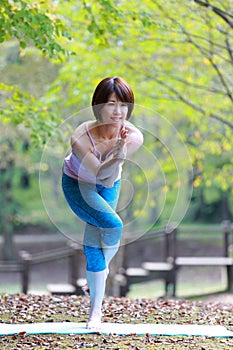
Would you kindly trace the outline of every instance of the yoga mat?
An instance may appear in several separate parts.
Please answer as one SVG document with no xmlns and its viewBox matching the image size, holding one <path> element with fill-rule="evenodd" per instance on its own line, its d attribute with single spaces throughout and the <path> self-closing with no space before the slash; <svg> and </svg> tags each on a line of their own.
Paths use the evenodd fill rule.
<svg viewBox="0 0 233 350">
<path fill-rule="evenodd" d="M 148 334 L 156 336 L 160 335 L 169 336 L 196 336 L 219 337 L 233 337 L 233 332 L 227 330 L 224 326 L 216 325 L 199 325 L 161 324 L 130 324 L 106 323 L 102 323 L 102 329 L 99 333 L 106 335 L 114 334 L 119 335 L 127 335 L 132 334 L 143 335 Z M 8 335 L 12 335 L 24 332 L 28 334 L 85 334 L 98 333 L 95 331 L 86 329 L 86 323 L 75 323 L 71 322 L 53 323 L 15 324 L 0 323 L 0 336 Z"/>
</svg>

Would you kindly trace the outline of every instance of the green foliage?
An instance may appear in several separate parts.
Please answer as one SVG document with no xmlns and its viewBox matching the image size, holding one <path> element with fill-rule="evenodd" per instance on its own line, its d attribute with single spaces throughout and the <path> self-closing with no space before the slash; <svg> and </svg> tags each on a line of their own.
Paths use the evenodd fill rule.
<svg viewBox="0 0 233 350">
<path fill-rule="evenodd" d="M 13 227 L 14 217 L 18 207 L 18 203 L 13 198 L 13 181 L 15 174 L 15 158 L 14 147 L 12 137 L 14 134 L 4 126 L 4 128 L 1 124 L 0 154 L 1 159 L 0 168 L 0 184 L 1 188 L 0 199 L 1 206 L 0 219 L 0 228 L 1 232 L 11 232 Z"/>
<path fill-rule="evenodd" d="M 15 1 L 4 1 L 4 6 L 1 10 L 1 39 L 5 40 L 15 37 L 20 43 L 19 62 L 10 68 L 15 70 L 11 80 L 5 78 L 1 86 L 2 103 L 1 118 L 3 122 L 26 127 L 34 144 L 38 146 L 44 145 L 54 131 L 59 132 L 58 124 L 65 118 L 89 106 L 92 92 L 96 85 L 104 76 L 122 75 L 131 85 L 135 92 L 136 104 L 154 111 L 143 117 L 140 109 L 135 108 L 134 119 L 135 123 L 154 133 L 154 131 L 163 139 L 172 137 L 164 126 L 159 128 L 157 122 L 158 118 L 166 118 L 178 131 L 189 150 L 194 168 L 193 186 L 203 194 L 207 204 L 216 200 L 227 193 L 231 208 L 233 200 L 231 170 L 233 165 L 232 146 L 232 84 L 231 80 L 232 66 L 232 37 L 230 19 L 232 14 L 230 1 L 212 1 L 213 6 L 205 7 L 200 1 L 184 2 L 179 0 L 166 2 L 148 0 L 143 2 L 134 0 L 117 2 L 108 0 L 81 2 L 73 0 L 54 3 L 48 0 L 43 2 Z M 151 203 L 152 213 L 166 192 L 168 204 L 165 211 L 169 214 L 179 189 L 175 165 L 165 145 L 159 144 L 147 135 L 146 140 L 148 150 L 157 156 L 166 179 L 166 187 L 161 184 L 153 189 L 154 197 Z M 56 67 L 54 76 L 38 91 L 38 80 L 33 84 L 26 83 L 34 79 L 36 61 L 32 60 L 31 48 L 35 46 L 44 53 L 53 58 L 52 63 Z M 161 176 L 155 166 L 146 171 L 148 178 L 152 179 Z M 145 179 L 133 172 L 138 189 Z M 51 68 L 43 62 L 44 71 L 51 73 Z M 76 55 L 64 57 L 64 52 L 75 52 Z M 26 56 L 31 62 L 31 66 L 24 66 Z M 23 69 L 33 72 L 31 77 L 25 74 Z M 63 58 L 63 63 L 53 60 L 58 57 Z M 141 198 L 138 191 L 137 204 L 140 204 Z M 22 77 L 16 82 L 15 76 Z M 134 211 L 139 210 L 135 204 Z M 3 77 L 9 74 L 4 71 Z"/>
<path fill-rule="evenodd" d="M 6 85 L 1 82 L 0 87 L 1 91 L 7 95 L 5 102 L 5 108 L 0 111 L 0 116 L 3 123 L 7 123 L 11 122 L 14 126 L 22 125 L 30 131 L 30 136 L 33 143 L 38 146 L 41 146 L 46 143 L 46 141 L 51 134 L 58 122 L 57 116 L 52 113 L 42 101 L 37 99 L 30 94 L 16 87 Z"/>
<path fill-rule="evenodd" d="M 15 38 L 19 41 L 20 46 L 23 50 L 32 43 L 42 52 L 52 58 L 54 58 L 66 53 L 66 52 L 59 42 L 57 37 L 61 37 L 71 39 L 63 23 L 58 19 L 53 11 L 49 13 L 45 3 L 49 4 L 51 9 L 50 1 L 42 2 L 44 1 L 37 2 L 25 0 L 15 0 L 11 1 L 7 0 L 2 0 L 2 4 L 0 12 L 0 43 Z"/>
</svg>

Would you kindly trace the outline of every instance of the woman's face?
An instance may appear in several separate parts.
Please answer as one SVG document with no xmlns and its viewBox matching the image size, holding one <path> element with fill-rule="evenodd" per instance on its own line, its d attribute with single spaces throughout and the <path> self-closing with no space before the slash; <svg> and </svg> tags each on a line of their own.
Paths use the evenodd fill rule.
<svg viewBox="0 0 233 350">
<path fill-rule="evenodd" d="M 127 116 L 128 110 L 128 106 L 126 102 L 123 102 L 119 101 L 115 93 L 112 93 L 109 97 L 107 102 L 103 105 L 103 107 L 101 110 L 101 122 L 105 124 L 109 124 L 113 125 L 117 127 L 121 126 L 124 122 Z"/>
</svg>

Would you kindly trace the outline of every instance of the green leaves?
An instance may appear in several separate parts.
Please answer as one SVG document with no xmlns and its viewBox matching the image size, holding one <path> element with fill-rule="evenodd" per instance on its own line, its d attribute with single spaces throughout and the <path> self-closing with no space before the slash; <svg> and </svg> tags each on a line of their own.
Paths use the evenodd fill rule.
<svg viewBox="0 0 233 350">
<path fill-rule="evenodd" d="M 3 3 L 0 10 L 0 42 L 3 42 L 12 38 L 16 38 L 19 42 L 21 48 L 24 49 L 33 43 L 38 49 L 51 58 L 61 58 L 61 54 L 67 54 L 68 52 L 63 48 L 58 39 L 59 37 L 70 38 L 64 25 L 53 13 L 48 14 L 46 6 L 41 3 L 32 3 L 26 0 L 20 0 L 12 2 L 6 0 L 2 0 Z"/>
<path fill-rule="evenodd" d="M 0 110 L 0 120 L 4 123 L 12 123 L 16 126 L 21 124 L 30 131 L 30 134 L 33 144 L 37 146 L 41 146 L 45 144 L 47 139 L 51 134 L 59 122 L 60 121 L 54 113 L 45 106 L 44 107 L 43 101 L 38 100 L 30 94 L 25 91 L 23 91 L 16 87 L 8 86 L 2 83 L 1 82 L 0 87 L 1 92 L 9 95 L 5 101 L 5 108 Z"/>
<path fill-rule="evenodd" d="M 23 65 L 18 65 L 18 70 L 13 73 L 15 79 L 13 89 L 6 85 L 2 87 L 4 101 L 1 116 L 4 122 L 12 121 L 16 125 L 22 124 L 28 128 L 34 144 L 42 145 L 60 121 L 62 116 L 69 116 L 89 106 L 91 95 L 96 85 L 103 77 L 117 75 L 124 77 L 130 84 L 135 92 L 136 104 L 153 110 L 154 115 L 145 118 L 151 131 L 158 129 L 155 120 L 159 114 L 168 120 L 176 127 L 189 150 L 193 162 L 200 173 L 198 178 L 194 179 L 195 185 L 206 187 L 210 192 L 209 178 L 218 191 L 228 191 L 232 186 L 229 168 L 233 166 L 232 125 L 232 40 L 229 24 L 211 8 L 202 7 L 198 1 L 186 2 L 176 0 L 167 2 L 147 0 L 146 1 L 124 0 L 117 2 L 110 0 L 94 0 L 78 2 L 75 0 L 54 2 L 49 0 L 38 2 L 26 0 L 4 1 L 0 13 L 0 42 L 13 38 L 18 40 L 21 48 L 20 61 L 23 53 L 27 54 L 29 48 L 34 46 L 53 61 L 60 59 L 59 71 L 55 80 L 46 83 L 39 96 L 32 84 L 26 84 L 36 77 L 28 75 L 24 80 L 24 86 L 16 79 L 18 75 L 27 75 L 21 69 Z M 161 150 L 161 166 L 169 187 L 176 182 L 171 162 L 167 153 Z M 224 0 L 224 7 L 230 19 L 230 1 Z M 153 139 L 148 149 L 156 154 L 158 150 Z M 135 123 L 140 122 L 141 118 L 135 107 Z M 168 133 L 165 127 L 158 131 L 163 138 Z M 156 172 L 152 169 L 147 173 L 150 178 L 156 177 Z M 223 3 L 213 0 L 211 4 L 221 8 Z M 43 71 L 49 72 L 50 68 L 46 67 Z M 219 158 L 223 159 L 222 163 L 217 162 Z M 33 68 L 38 63 L 32 62 Z M 66 53 L 77 53 L 72 56 Z"/>
</svg>

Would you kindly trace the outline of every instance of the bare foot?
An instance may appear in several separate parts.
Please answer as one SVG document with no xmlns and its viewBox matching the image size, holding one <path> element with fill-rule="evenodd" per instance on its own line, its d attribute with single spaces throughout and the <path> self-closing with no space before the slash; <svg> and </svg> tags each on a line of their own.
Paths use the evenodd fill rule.
<svg viewBox="0 0 233 350">
<path fill-rule="evenodd" d="M 93 314 L 92 317 L 91 315 L 87 324 L 86 328 L 92 330 L 101 331 L 101 314 Z"/>
</svg>

